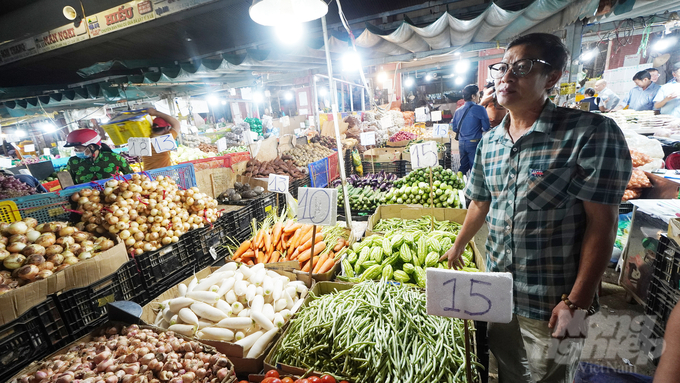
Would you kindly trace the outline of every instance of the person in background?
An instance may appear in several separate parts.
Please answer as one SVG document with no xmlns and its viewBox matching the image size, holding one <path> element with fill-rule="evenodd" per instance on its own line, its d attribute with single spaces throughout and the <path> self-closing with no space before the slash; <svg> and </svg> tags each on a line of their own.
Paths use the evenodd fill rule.
<svg viewBox="0 0 680 383">
<path fill-rule="evenodd" d="M 607 88 L 607 84 L 606 80 L 602 79 L 595 82 L 595 89 L 598 93 L 598 97 L 599 97 L 601 101 L 599 107 L 601 112 L 609 112 L 613 110 L 619 103 L 620 99 L 616 93 L 611 90 Z"/>
<path fill-rule="evenodd" d="M 491 82 L 486 85 L 481 98 L 480 105 L 485 108 L 488 116 L 491 128 L 494 128 L 499 125 L 507 113 L 507 111 L 505 108 L 498 104 L 496 97 L 494 84 L 495 83 Z"/>
<path fill-rule="evenodd" d="M 167 134 L 171 134 L 173 139 L 176 139 L 180 132 L 180 122 L 175 118 L 164 113 L 160 112 L 153 108 L 148 108 L 147 113 L 154 118 L 150 138 L 158 137 Z M 152 144 L 152 156 L 143 156 L 143 164 L 144 170 L 149 170 L 172 166 L 171 154 L 170 151 L 157 153 Z"/>
<path fill-rule="evenodd" d="M 677 80 L 680 79 L 680 62 L 673 64 L 673 80 L 662 86 L 654 99 L 654 109 L 660 110 L 660 114 L 668 114 L 680 118 L 680 101 L 677 96 L 680 96 L 680 85 Z"/>
<path fill-rule="evenodd" d="M 65 147 L 74 147 L 75 156 L 69 158 L 65 169 L 69 172 L 73 180 L 74 184 L 80 184 L 97 180 L 111 178 L 113 174 L 121 173 L 128 174 L 133 172 L 130 166 L 124 158 L 113 152 L 109 146 L 101 142 L 101 138 L 97 132 L 91 129 L 78 129 L 69 133 L 66 139 Z"/>
<path fill-rule="evenodd" d="M 502 61 L 488 67 L 490 76 L 495 79 L 498 102 L 509 110 L 501 125 L 482 138 L 464 195 L 471 201 L 463 226 L 453 245 L 441 259 L 448 259 L 449 267 L 461 268 L 462 254 L 469 242 L 486 221 L 489 231 L 486 246 L 486 269 L 490 272 L 510 272 L 513 277 L 513 315 L 510 323 L 488 323 L 488 345 L 498 362 L 499 382 L 573 383 L 588 327 L 587 316 L 598 309 L 597 289 L 609 262 L 618 224 L 618 207 L 632 173 L 632 161 L 624 135 L 613 120 L 600 114 L 558 107 L 549 100 L 548 94 L 558 83 L 568 62 L 569 53 L 559 37 L 551 34 L 534 33 L 518 37 L 508 45 Z"/>
<path fill-rule="evenodd" d="M 585 98 L 579 102 L 584 103 L 588 103 L 589 105 L 589 111 L 600 111 L 599 107 L 600 99 L 599 97 L 595 97 L 595 90 L 592 88 L 587 88 L 584 92 Z"/>
<path fill-rule="evenodd" d="M 453 131 L 458 133 L 460 160 L 461 165 L 458 171 L 465 174 L 471 169 L 475 159 L 476 148 L 483 134 L 491 129 L 488 115 L 484 107 L 477 105 L 479 98 L 479 88 L 475 85 L 471 84 L 466 86 L 463 90 L 463 99 L 466 103 L 456 110 L 454 114 L 452 123 Z"/>
<path fill-rule="evenodd" d="M 38 193 L 46 193 L 48 192 L 39 181 L 38 179 L 31 175 L 21 174 L 14 174 L 7 170 L 0 170 L 0 173 L 7 177 L 11 176 L 15 178 L 31 187 L 35 188 Z"/>
<path fill-rule="evenodd" d="M 680 360 L 680 303 L 677 303 L 668 318 L 664 336 L 664 349 L 653 377 L 653 383 L 673 383 L 677 382 L 680 375 L 680 363 L 677 362 Z"/>
<path fill-rule="evenodd" d="M 650 73 L 651 79 L 652 82 L 660 86 L 663 85 L 659 80 L 660 80 L 660 71 L 656 68 L 649 68 L 646 70 Z"/>
<path fill-rule="evenodd" d="M 636 73 L 633 78 L 633 82 L 637 85 L 629 91 L 629 92 L 614 110 L 620 110 L 627 106 L 630 109 L 638 111 L 649 110 L 653 110 L 654 106 L 654 101 L 653 101 L 661 87 L 653 82 L 652 82 L 650 73 L 647 70 L 643 70 Z"/>
</svg>

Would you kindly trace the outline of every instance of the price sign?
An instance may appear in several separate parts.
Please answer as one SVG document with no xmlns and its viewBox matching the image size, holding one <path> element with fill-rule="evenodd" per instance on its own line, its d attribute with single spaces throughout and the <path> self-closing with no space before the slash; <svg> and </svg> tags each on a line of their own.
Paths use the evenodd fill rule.
<svg viewBox="0 0 680 383">
<path fill-rule="evenodd" d="M 426 290 L 427 304 L 427 314 L 432 315 L 501 323 L 508 323 L 512 320 L 513 302 L 513 279 L 511 273 L 484 273 L 428 268 L 426 272 L 427 286 Z"/>
<path fill-rule="evenodd" d="M 159 153 L 169 151 L 173 151 L 177 149 L 177 145 L 175 140 L 171 134 L 166 134 L 158 137 L 154 137 L 151 141 L 156 152 Z"/>
<path fill-rule="evenodd" d="M 285 175 L 270 174 L 268 182 L 268 191 L 273 192 L 280 193 L 284 193 L 288 192 L 289 188 L 289 176 Z"/>
<path fill-rule="evenodd" d="M 12 159 L 8 158 L 0 158 L 0 168 L 8 168 L 12 167 Z"/>
<path fill-rule="evenodd" d="M 431 119 L 433 122 L 437 122 L 442 120 L 442 112 L 440 111 L 432 111 L 430 115 Z"/>
<path fill-rule="evenodd" d="M 375 132 L 365 132 L 360 134 L 360 141 L 362 146 L 366 146 L 375 145 L 376 143 L 375 136 Z"/>
<path fill-rule="evenodd" d="M 29 144 L 24 146 L 24 152 L 34 152 L 35 150 L 35 145 L 31 144 Z"/>
<path fill-rule="evenodd" d="M 223 137 L 223 138 L 218 139 L 216 142 L 218 153 L 223 151 L 227 149 L 227 145 L 226 138 Z"/>
<path fill-rule="evenodd" d="M 306 126 L 304 122 L 300 122 L 300 129 L 306 129 Z"/>
<path fill-rule="evenodd" d="M 128 139 L 128 151 L 129 155 L 134 156 L 151 156 L 152 154 L 151 146 L 151 142 L 150 138 L 146 137 L 132 137 Z"/>
<path fill-rule="evenodd" d="M 445 137 L 448 133 L 449 124 L 434 124 L 433 129 L 433 137 Z"/>
<path fill-rule="evenodd" d="M 48 148 L 44 148 L 43 151 L 43 153 L 45 156 L 49 156 L 50 154 L 50 149 Z"/>
<path fill-rule="evenodd" d="M 416 169 L 434 166 L 438 165 L 438 155 L 437 151 L 436 142 L 431 141 L 420 144 L 412 145 L 411 148 L 411 165 L 412 169 Z"/>
<path fill-rule="evenodd" d="M 302 187 L 298 189 L 298 193 L 299 197 L 298 201 L 299 205 L 298 210 L 298 221 L 302 223 L 327 226 L 332 226 L 336 224 L 337 214 L 337 203 L 338 193 L 337 189 L 315 188 Z"/>
</svg>

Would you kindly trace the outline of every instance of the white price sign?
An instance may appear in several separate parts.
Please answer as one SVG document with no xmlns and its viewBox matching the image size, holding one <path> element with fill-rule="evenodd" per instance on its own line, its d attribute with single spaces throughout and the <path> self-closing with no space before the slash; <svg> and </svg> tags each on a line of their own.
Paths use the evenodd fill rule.
<svg viewBox="0 0 680 383">
<path fill-rule="evenodd" d="M 432 141 L 414 145 L 410 148 L 411 158 L 411 165 L 412 169 L 418 169 L 428 167 L 436 166 L 438 163 L 438 155 L 436 143 Z"/>
<path fill-rule="evenodd" d="M 177 149 L 177 145 L 175 140 L 171 134 L 165 134 L 165 135 L 154 137 L 151 141 L 156 152 L 159 153 L 169 151 L 173 151 Z"/>
<path fill-rule="evenodd" d="M 43 153 L 45 156 L 49 156 L 50 154 L 50 149 L 48 148 L 44 148 L 43 151 Z"/>
<path fill-rule="evenodd" d="M 0 168 L 11 168 L 12 166 L 12 159 L 8 158 L 0 158 Z"/>
<path fill-rule="evenodd" d="M 312 188 L 304 187 L 298 189 L 298 221 L 302 223 L 327 226 L 332 226 L 336 224 L 337 214 L 337 205 L 338 191 L 334 188 L 329 189 L 323 188 Z"/>
<path fill-rule="evenodd" d="M 500 323 L 508 323 L 512 320 L 513 302 L 513 279 L 511 273 L 484 273 L 428 268 L 426 272 L 427 286 L 426 290 L 427 304 L 427 313 L 431 315 Z"/>
<path fill-rule="evenodd" d="M 362 146 L 366 146 L 375 145 L 376 143 L 375 136 L 375 132 L 366 132 L 360 134 L 360 141 Z"/>
<path fill-rule="evenodd" d="M 129 155 L 134 156 L 151 156 L 152 154 L 151 146 L 151 142 L 150 138 L 146 137 L 132 137 L 128 139 L 128 151 Z"/>
<path fill-rule="evenodd" d="M 218 153 L 223 151 L 227 149 L 227 145 L 226 138 L 223 137 L 223 138 L 218 139 L 216 143 L 217 147 Z"/>
<path fill-rule="evenodd" d="M 284 193 L 288 192 L 289 188 L 289 176 L 285 175 L 270 174 L 268 181 L 268 191 L 273 192 L 280 193 Z"/>
<path fill-rule="evenodd" d="M 437 122 L 442 120 L 442 112 L 440 111 L 432 111 L 430 115 L 431 119 L 433 122 Z"/>
<path fill-rule="evenodd" d="M 34 152 L 35 150 L 35 145 L 31 144 L 29 144 L 24 146 L 24 152 Z"/>
<path fill-rule="evenodd" d="M 433 129 L 433 137 L 445 137 L 448 133 L 448 129 L 449 125 L 447 124 L 434 124 Z"/>
</svg>

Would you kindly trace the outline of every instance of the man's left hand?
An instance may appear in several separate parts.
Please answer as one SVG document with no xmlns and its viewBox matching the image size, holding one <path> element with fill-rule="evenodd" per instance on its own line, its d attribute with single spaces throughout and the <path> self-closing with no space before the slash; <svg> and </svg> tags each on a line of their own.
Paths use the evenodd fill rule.
<svg viewBox="0 0 680 383">
<path fill-rule="evenodd" d="M 587 332 L 586 312 L 583 310 L 572 310 L 563 302 L 559 302 L 552 311 L 552 315 L 550 319 L 548 327 L 554 330 L 551 337 L 558 338 L 563 338 L 567 337 L 572 338 L 582 338 L 586 336 Z"/>
</svg>

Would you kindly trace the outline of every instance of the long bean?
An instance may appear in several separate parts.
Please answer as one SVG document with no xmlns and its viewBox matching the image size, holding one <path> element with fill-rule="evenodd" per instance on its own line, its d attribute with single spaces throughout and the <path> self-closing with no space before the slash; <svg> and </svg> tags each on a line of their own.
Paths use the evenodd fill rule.
<svg viewBox="0 0 680 383">
<path fill-rule="evenodd" d="M 363 282 L 350 289 L 316 297 L 291 320 L 289 328 L 274 353 L 272 362 L 300 367 L 334 375 L 338 379 L 354 382 L 418 382 L 443 381 L 466 382 L 466 375 L 460 373 L 465 367 L 463 320 L 430 316 L 426 315 L 426 299 L 422 291 L 403 286 L 397 286 L 381 282 Z M 475 377 L 480 366 L 474 361 L 471 365 Z"/>
</svg>

